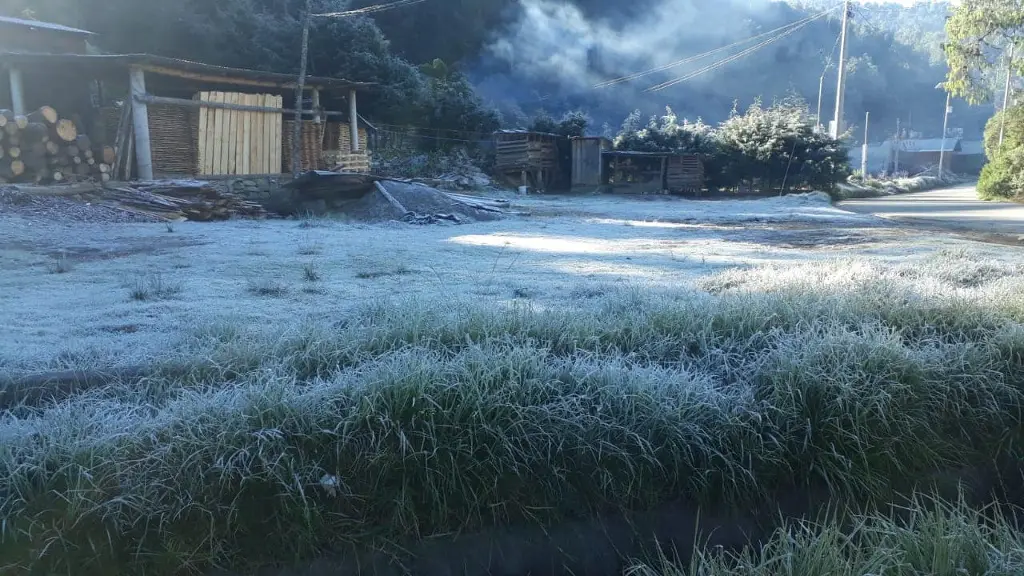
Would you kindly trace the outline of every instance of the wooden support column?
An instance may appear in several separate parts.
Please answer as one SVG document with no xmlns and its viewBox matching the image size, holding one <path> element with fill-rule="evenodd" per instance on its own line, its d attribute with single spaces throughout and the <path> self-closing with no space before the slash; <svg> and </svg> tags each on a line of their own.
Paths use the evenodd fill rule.
<svg viewBox="0 0 1024 576">
<path fill-rule="evenodd" d="M 322 121 L 321 111 L 320 96 L 320 91 L 316 88 L 312 88 L 312 107 L 314 111 L 313 115 L 313 119 L 315 124 L 320 124 Z"/>
<path fill-rule="evenodd" d="M 25 115 L 26 113 L 22 76 L 20 69 L 13 67 L 9 69 L 9 78 L 10 84 L 12 108 L 15 115 Z"/>
<path fill-rule="evenodd" d="M 360 151 L 359 131 L 356 93 L 356 89 L 351 89 L 349 95 L 350 135 L 351 133 L 351 152 L 354 154 Z"/>
<path fill-rule="evenodd" d="M 139 179 L 150 180 L 154 179 L 147 104 L 145 103 L 146 89 L 144 73 L 142 69 L 134 67 L 130 70 L 131 103 L 137 163 Z"/>
</svg>

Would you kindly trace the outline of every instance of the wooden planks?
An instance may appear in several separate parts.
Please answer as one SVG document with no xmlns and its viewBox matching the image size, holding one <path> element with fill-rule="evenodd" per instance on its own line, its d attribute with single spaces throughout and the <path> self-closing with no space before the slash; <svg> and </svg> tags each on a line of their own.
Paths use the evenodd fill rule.
<svg viewBox="0 0 1024 576">
<path fill-rule="evenodd" d="M 200 175 L 276 174 L 282 172 L 281 134 L 283 119 L 280 113 L 202 107 L 200 111 L 199 124 L 199 157 Z M 260 106 L 281 109 L 284 98 L 274 95 L 219 92 L 202 92 L 197 95 L 200 101 L 237 105 Z"/>
</svg>

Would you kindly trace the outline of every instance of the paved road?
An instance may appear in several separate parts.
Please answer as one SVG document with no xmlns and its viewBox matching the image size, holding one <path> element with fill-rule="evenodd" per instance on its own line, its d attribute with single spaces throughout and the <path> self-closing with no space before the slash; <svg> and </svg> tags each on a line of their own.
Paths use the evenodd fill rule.
<svg viewBox="0 0 1024 576">
<path fill-rule="evenodd" d="M 853 200 L 840 203 L 841 208 L 849 211 L 868 214 L 908 223 L 915 223 L 959 231 L 1018 236 L 1024 235 L 1024 204 L 978 201 L 974 186 L 952 188 L 915 193 L 896 195 L 880 198 Z"/>
</svg>

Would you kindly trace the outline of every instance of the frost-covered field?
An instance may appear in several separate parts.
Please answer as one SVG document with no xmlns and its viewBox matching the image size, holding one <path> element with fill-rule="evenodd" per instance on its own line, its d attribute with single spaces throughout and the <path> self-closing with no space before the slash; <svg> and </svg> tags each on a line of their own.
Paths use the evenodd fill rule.
<svg viewBox="0 0 1024 576">
<path fill-rule="evenodd" d="M 327 562 L 300 574 L 404 574 L 395 559 L 416 575 L 551 573 L 552 566 L 574 566 L 573 573 L 620 574 L 655 541 L 688 552 L 695 528 L 729 555 L 703 555 L 693 574 L 774 574 L 794 561 L 793 576 L 890 572 L 1020 574 L 1024 539 L 1005 522 L 987 524 L 966 502 L 991 502 L 990 488 L 1018 479 L 1024 441 L 1024 261 L 1016 249 L 909 230 L 833 208 L 821 195 L 720 203 L 592 197 L 516 199 L 517 218 L 462 226 L 370 226 L 327 220 L 175 225 L 61 225 L 0 214 L 0 377 L 15 376 L 0 392 L 0 482 L 0 573 L 95 575 L 253 574 L 258 567 Z M 52 381 L 33 397 L 21 376 L 46 370 L 118 367 L 138 370 L 84 370 L 91 382 L 51 403 Z M 899 525 L 888 507 L 918 489 L 966 503 L 936 511 L 917 501 L 910 526 Z M 827 508 L 838 515 L 772 537 L 772 529 Z M 667 565 L 628 573 L 678 573 Z M 850 525 L 862 526 L 859 539 L 844 538 Z"/>
<path fill-rule="evenodd" d="M 5 327 L 0 343 L 0 365 L 12 370 L 135 363 L 177 342 L 196 327 L 213 324 L 290 325 L 308 319 L 339 318 L 361 304 L 380 299 L 504 305 L 517 300 L 552 308 L 574 306 L 616 288 L 687 290 L 703 277 L 734 267 L 783 266 L 834 260 L 906 263 L 928 258 L 938 250 L 960 245 L 978 258 L 1009 262 L 1019 257 L 1014 250 L 956 240 L 950 236 L 901 230 L 868 216 L 854 215 L 832 207 L 822 194 L 765 200 L 692 202 L 659 198 L 515 198 L 515 209 L 530 214 L 495 222 L 459 226 L 365 225 L 333 220 L 174 224 L 172 230 L 161 224 L 58 224 L 0 215 L 0 322 Z"/>
</svg>

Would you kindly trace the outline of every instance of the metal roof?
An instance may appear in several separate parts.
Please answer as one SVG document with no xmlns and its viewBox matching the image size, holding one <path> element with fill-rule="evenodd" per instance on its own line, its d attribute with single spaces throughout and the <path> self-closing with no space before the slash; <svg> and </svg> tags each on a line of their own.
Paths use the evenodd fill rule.
<svg viewBox="0 0 1024 576">
<path fill-rule="evenodd" d="M 503 129 L 495 132 L 495 134 L 504 134 L 527 135 L 543 136 L 557 138 L 561 138 L 564 137 L 558 134 L 543 132 L 520 129 Z"/>
<path fill-rule="evenodd" d="M 226 67 L 167 57 L 144 54 L 97 55 L 93 54 L 53 54 L 8 52 L 0 54 L 0 63 L 38 65 L 56 65 L 91 66 L 100 71 L 116 71 L 134 67 L 156 74 L 182 77 L 201 81 L 220 82 L 227 84 L 243 84 L 293 89 L 297 82 L 296 75 Z M 358 82 L 337 78 L 308 76 L 305 85 L 311 88 L 326 88 L 362 89 L 375 85 L 371 83 Z"/>
<path fill-rule="evenodd" d="M 602 155 L 612 156 L 635 157 L 665 158 L 670 157 L 698 156 L 697 154 L 690 152 L 686 152 L 664 151 L 660 152 L 640 151 L 618 150 L 602 150 Z"/>
<path fill-rule="evenodd" d="M 910 152 L 956 152 L 960 151 L 960 138 L 949 137 L 947 138 L 915 139 L 901 140 L 899 143 L 901 151 Z"/>
<path fill-rule="evenodd" d="M 0 16 L 0 24 L 6 24 L 30 28 L 83 35 L 94 35 L 94 33 L 88 31 L 70 27 L 59 24 L 11 17 Z"/>
</svg>

